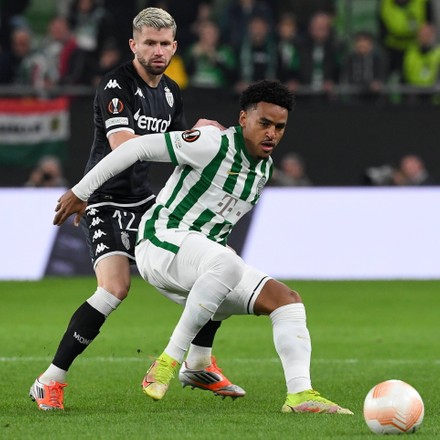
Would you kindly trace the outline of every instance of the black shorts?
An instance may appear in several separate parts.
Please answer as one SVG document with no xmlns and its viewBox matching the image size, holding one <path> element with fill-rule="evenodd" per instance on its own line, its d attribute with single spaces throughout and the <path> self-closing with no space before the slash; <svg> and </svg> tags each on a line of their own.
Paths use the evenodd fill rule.
<svg viewBox="0 0 440 440">
<path fill-rule="evenodd" d="M 138 227 L 142 216 L 146 211 L 155 202 L 155 197 L 151 196 L 150 198 L 137 203 L 127 204 L 121 204 L 113 202 L 108 202 L 96 203 L 88 206 L 81 221 L 81 225 L 86 235 L 88 247 L 94 268 L 100 259 L 111 255 L 123 255 L 129 258 L 131 263 L 135 262 L 134 252 L 137 236 Z"/>
</svg>

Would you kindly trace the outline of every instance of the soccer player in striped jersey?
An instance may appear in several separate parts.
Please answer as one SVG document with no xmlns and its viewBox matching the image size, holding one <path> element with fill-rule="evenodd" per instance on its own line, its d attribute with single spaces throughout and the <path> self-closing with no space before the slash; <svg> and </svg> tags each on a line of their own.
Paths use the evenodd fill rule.
<svg viewBox="0 0 440 440">
<path fill-rule="evenodd" d="M 211 319 L 222 320 L 233 314 L 269 315 L 272 321 L 275 346 L 283 367 L 287 386 L 287 396 L 281 411 L 348 414 L 352 412 L 325 398 L 312 388 L 310 376 L 311 342 L 306 323 L 306 313 L 300 295 L 282 283 L 249 266 L 234 252 L 226 246 L 228 235 L 238 220 L 256 204 L 266 183 L 270 178 L 273 166 L 271 155 L 283 136 L 289 113 L 293 106 L 293 96 L 286 87 L 277 81 L 262 80 L 249 86 L 241 95 L 238 125 L 224 130 L 208 126 L 192 130 L 149 135 L 128 141 L 102 161 L 75 186 L 58 200 L 54 224 L 62 224 L 70 214 L 77 213 L 76 222 L 80 218 L 90 194 L 108 180 L 138 160 L 167 161 L 176 164 L 175 170 L 158 196 L 155 203 L 144 215 L 140 224 L 136 249 L 136 262 L 143 278 L 172 300 L 183 305 L 184 310 L 167 346 L 147 372 L 142 384 L 143 391 L 154 400 L 160 400 L 165 396 L 172 378 L 179 371 L 180 380 L 190 385 L 195 380 L 193 372 L 184 362 L 184 356 L 197 332 Z"/>
</svg>

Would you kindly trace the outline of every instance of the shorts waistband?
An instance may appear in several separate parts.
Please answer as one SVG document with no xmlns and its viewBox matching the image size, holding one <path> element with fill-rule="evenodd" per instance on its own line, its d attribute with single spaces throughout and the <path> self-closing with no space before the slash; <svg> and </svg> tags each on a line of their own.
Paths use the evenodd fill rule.
<svg viewBox="0 0 440 440">
<path fill-rule="evenodd" d="M 86 210 L 103 206 L 107 206 L 130 207 L 135 207 L 140 206 L 149 202 L 155 198 L 155 195 L 151 195 L 145 199 L 138 202 L 130 203 L 107 202 L 100 202 L 92 204 L 87 206 Z"/>
</svg>

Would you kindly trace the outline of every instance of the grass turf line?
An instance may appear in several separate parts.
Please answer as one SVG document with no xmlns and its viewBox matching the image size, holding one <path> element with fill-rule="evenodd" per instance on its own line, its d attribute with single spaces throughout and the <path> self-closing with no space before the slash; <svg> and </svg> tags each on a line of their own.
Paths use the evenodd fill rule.
<svg viewBox="0 0 440 440">
<path fill-rule="evenodd" d="M 140 382 L 152 358 L 162 351 L 182 310 L 161 296 L 140 279 L 134 278 L 130 296 L 106 322 L 99 337 L 72 366 L 66 390 L 64 412 L 48 413 L 40 412 L 27 396 L 29 388 L 36 376 L 44 370 L 50 361 L 72 313 L 95 289 L 95 279 L 48 279 L 38 282 L 0 282 L 2 305 L 0 309 L 0 382 L 2 393 L 0 404 L 0 438 L 21 439 L 33 438 L 56 439 L 149 439 L 178 437 L 182 439 L 276 439 L 288 437 L 299 439 L 373 439 L 362 417 L 363 398 L 373 385 L 387 379 L 397 378 L 409 382 L 419 391 L 425 401 L 425 420 L 416 438 L 432 439 L 440 437 L 439 394 L 437 390 L 440 356 L 437 320 L 439 281 L 346 282 L 288 282 L 300 292 L 306 305 L 308 324 L 313 343 L 312 376 L 314 387 L 327 397 L 353 410 L 354 417 L 280 414 L 285 395 L 283 374 L 273 346 L 270 320 L 265 317 L 232 317 L 224 323 L 218 332 L 214 351 L 224 372 L 247 391 L 247 397 L 234 401 L 217 398 L 206 392 L 181 388 L 177 380 L 173 381 L 169 392 L 162 402 L 151 402 L 141 391 Z"/>
</svg>

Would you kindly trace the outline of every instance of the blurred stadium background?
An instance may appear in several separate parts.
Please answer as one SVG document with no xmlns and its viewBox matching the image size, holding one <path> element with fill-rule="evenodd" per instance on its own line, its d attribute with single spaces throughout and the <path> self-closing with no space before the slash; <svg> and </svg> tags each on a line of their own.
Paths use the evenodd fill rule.
<svg viewBox="0 0 440 440">
<path fill-rule="evenodd" d="M 230 243 L 251 263 L 282 278 L 325 279 L 377 278 L 386 279 L 440 279 L 440 268 L 433 263 L 440 244 L 438 199 L 440 187 L 394 188 L 381 186 L 366 180 L 366 170 L 395 164 L 408 151 L 423 158 L 434 181 L 440 182 L 440 123 L 440 106 L 434 102 L 422 103 L 404 99 L 419 94 L 436 93 L 436 89 L 421 91 L 389 83 L 382 91 L 385 100 L 377 104 L 353 102 L 357 90 L 337 87 L 338 99 L 331 102 L 315 98 L 315 93 L 306 87 L 298 89 L 296 110 L 292 114 L 286 135 L 273 158 L 277 166 L 286 153 L 293 151 L 304 158 L 313 188 L 268 188 L 260 205 L 234 232 Z M 49 275 L 71 276 L 92 274 L 82 233 L 70 223 L 58 229 L 50 225 L 57 196 L 63 192 L 61 188 L 45 189 L 23 187 L 32 169 L 41 157 L 48 153 L 55 154 L 62 161 L 67 182 L 72 185 L 81 177 L 93 137 L 93 86 L 54 87 L 49 89 L 0 85 L 0 202 L 3 208 L 0 222 L 6 242 L 1 251 L 0 279 L 37 279 Z M 189 124 L 202 117 L 217 119 L 225 125 L 236 124 L 237 96 L 222 90 L 203 90 L 189 87 L 182 90 Z M 341 38 L 349 39 L 358 30 L 365 29 L 377 35 L 377 0 L 336 0 L 335 28 Z M 43 37 L 49 19 L 62 2 L 41 0 L 29 2 L 25 15 L 37 36 Z M 171 165 L 161 164 L 152 168 L 151 182 L 159 189 L 171 171 Z M 133 1 L 126 4 L 130 13 L 152 2 Z M 215 1 L 216 8 L 224 7 L 227 1 Z M 432 2 L 439 17 L 440 2 Z"/>
<path fill-rule="evenodd" d="M 415 385 L 426 402 L 425 422 L 419 435 L 425 438 L 439 438 L 439 396 L 435 385 L 439 368 L 438 315 L 440 186 L 393 187 L 380 181 L 389 168 L 397 166 L 399 158 L 410 152 L 423 158 L 433 180 L 440 184 L 440 100 L 418 102 L 417 97 L 437 96 L 438 86 L 422 90 L 386 83 L 379 103 L 358 103 L 356 90 L 337 85 L 337 100 L 323 100 L 307 87 L 298 88 L 297 104 L 285 136 L 273 158 L 277 167 L 286 153 L 295 152 L 304 159 L 313 187 L 267 187 L 255 211 L 238 225 L 229 242 L 249 263 L 285 280 L 305 297 L 314 347 L 312 374 L 316 388 L 355 411 L 354 419 L 290 418 L 278 412 L 284 397 L 284 383 L 273 346 L 269 320 L 233 316 L 220 331 L 215 352 L 224 368 L 249 392 L 245 399 L 231 403 L 201 392 L 183 390 L 174 383 L 169 398 L 159 405 L 146 401 L 138 386 L 150 356 L 157 355 L 181 311 L 139 278 L 134 276 L 131 298 L 109 321 L 99 343 L 93 345 L 72 370 L 66 412 L 47 419 L 26 396 L 35 374 L 49 363 L 61 331 L 73 309 L 96 286 L 82 231 L 69 222 L 58 228 L 51 225 L 56 201 L 66 188 L 29 188 L 25 184 L 33 168 L 44 155 L 53 154 L 61 160 L 69 186 L 81 178 L 93 137 L 93 86 L 75 85 L 45 89 L 29 86 L 0 85 L 0 228 L 2 235 L 0 250 L 0 290 L 5 306 L 0 308 L 1 388 L 4 392 L 0 414 L 1 438 L 128 438 L 157 438 L 177 436 L 182 439 L 217 438 L 278 439 L 290 432 L 300 439 L 373 439 L 362 417 L 363 398 L 375 383 L 396 377 Z M 228 125 L 236 123 L 237 104 L 235 95 L 221 90 L 202 90 L 189 87 L 182 90 L 189 124 L 204 116 Z M 380 0 L 302 0 L 311 4 L 333 3 L 337 9 L 335 24 L 338 35 L 347 41 L 360 29 L 378 35 L 377 8 Z M 1 0 L 0 8 L 28 3 L 25 16 L 41 40 L 56 9 L 67 4 L 68 0 Z M 139 0 L 105 0 L 105 4 L 122 5 L 129 17 L 151 2 Z M 151 180 L 159 190 L 172 169 L 168 164 L 153 166 Z M 367 178 L 367 169 L 376 169 L 377 182 Z M 220 9 L 231 0 L 213 0 Z M 434 0 L 437 20 L 440 15 L 440 1 Z M 183 5 L 191 0 L 176 0 Z"/>
</svg>

